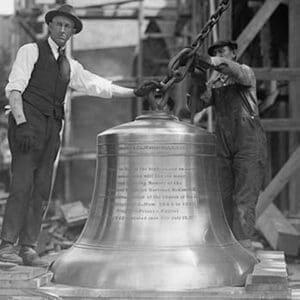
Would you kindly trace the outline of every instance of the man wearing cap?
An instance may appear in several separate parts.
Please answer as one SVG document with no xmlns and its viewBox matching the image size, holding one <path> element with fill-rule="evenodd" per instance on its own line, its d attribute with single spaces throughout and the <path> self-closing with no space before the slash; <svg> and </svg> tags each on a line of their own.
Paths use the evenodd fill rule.
<svg viewBox="0 0 300 300">
<path fill-rule="evenodd" d="M 64 115 L 64 98 L 68 87 L 92 96 L 97 96 L 103 98 L 126 98 L 134 96 L 144 96 L 157 86 L 157 82 L 147 82 L 135 90 L 115 85 L 109 81 L 85 70 L 81 64 L 64 53 L 66 43 L 73 34 L 79 33 L 82 29 L 82 22 L 76 15 L 72 6 L 64 5 L 59 8 L 48 12 L 45 17 L 49 30 L 49 39 L 23 45 L 19 50 L 11 71 L 6 89 L 6 93 L 11 107 L 11 112 L 9 116 L 9 128 L 8 132 L 10 148 L 12 155 L 12 178 L 10 195 L 7 202 L 1 234 L 0 261 L 33 266 L 44 266 L 48 264 L 38 256 L 35 249 L 42 222 L 43 204 L 47 203 L 49 197 L 53 166 L 60 144 L 60 132 Z M 19 254 L 15 252 L 14 244 L 18 241 L 20 248 Z"/>
<path fill-rule="evenodd" d="M 209 106 L 213 105 L 215 109 L 216 126 L 215 131 L 217 139 L 217 152 L 219 171 L 219 181 L 226 218 L 235 236 L 245 247 L 250 248 L 255 230 L 255 209 L 259 194 L 263 184 L 267 153 L 265 133 L 261 125 L 258 114 L 258 105 L 256 95 L 256 81 L 254 73 L 250 67 L 236 62 L 237 43 L 226 40 L 213 44 L 208 50 L 209 55 L 197 54 L 194 61 L 195 67 L 203 70 L 212 69 L 212 74 L 206 84 L 207 88 L 197 101 L 196 106 L 196 111 L 200 111 Z"/>
</svg>

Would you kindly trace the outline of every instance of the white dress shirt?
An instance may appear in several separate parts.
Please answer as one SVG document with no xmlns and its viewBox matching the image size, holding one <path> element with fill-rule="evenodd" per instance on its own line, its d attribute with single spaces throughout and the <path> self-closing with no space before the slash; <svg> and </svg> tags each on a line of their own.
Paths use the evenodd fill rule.
<svg viewBox="0 0 300 300">
<path fill-rule="evenodd" d="M 71 70 L 69 87 L 81 93 L 91 96 L 95 96 L 103 98 L 112 98 L 112 83 L 108 80 L 86 70 L 83 67 L 79 62 L 69 57 L 67 57 L 69 61 Z M 16 90 L 23 93 L 27 86 L 31 76 L 34 66 L 38 59 L 39 53 L 38 47 L 36 43 L 30 43 L 24 45 L 19 49 L 9 77 L 5 90 L 6 95 L 8 98 L 11 91 Z M 56 60 L 58 57 L 58 47 L 54 41 L 49 36 L 48 43 Z"/>
</svg>

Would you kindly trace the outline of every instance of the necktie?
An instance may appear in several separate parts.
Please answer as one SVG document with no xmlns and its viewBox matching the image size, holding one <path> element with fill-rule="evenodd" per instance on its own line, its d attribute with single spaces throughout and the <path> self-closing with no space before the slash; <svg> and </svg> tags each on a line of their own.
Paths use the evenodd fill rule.
<svg viewBox="0 0 300 300">
<path fill-rule="evenodd" d="M 59 47 L 58 50 L 59 55 L 57 61 L 59 70 L 60 78 L 63 82 L 68 82 L 70 79 L 70 65 L 68 59 L 66 58 L 65 51 L 66 50 L 61 47 Z"/>
</svg>

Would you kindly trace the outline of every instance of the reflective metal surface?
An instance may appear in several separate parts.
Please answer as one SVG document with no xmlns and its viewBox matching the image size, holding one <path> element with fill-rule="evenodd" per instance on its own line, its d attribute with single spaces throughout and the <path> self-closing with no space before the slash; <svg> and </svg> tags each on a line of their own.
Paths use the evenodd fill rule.
<svg viewBox="0 0 300 300">
<path fill-rule="evenodd" d="M 212 286 L 236 286 L 244 284 L 246 276 L 256 263 L 256 259 L 235 240 L 225 220 L 218 187 L 215 150 L 215 137 L 206 131 L 184 123 L 164 113 L 160 112 L 141 116 L 134 121 L 108 130 L 98 135 L 98 157 L 94 193 L 89 218 L 81 235 L 76 243 L 56 260 L 52 267 L 54 274 L 54 282 L 76 286 L 121 290 L 141 290 L 172 291 L 192 290 Z"/>
</svg>

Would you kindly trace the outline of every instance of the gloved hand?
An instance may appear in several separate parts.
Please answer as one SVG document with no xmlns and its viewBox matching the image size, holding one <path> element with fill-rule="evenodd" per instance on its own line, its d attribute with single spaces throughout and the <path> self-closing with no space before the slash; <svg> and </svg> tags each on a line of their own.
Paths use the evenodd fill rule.
<svg viewBox="0 0 300 300">
<path fill-rule="evenodd" d="M 194 65 L 196 68 L 201 69 L 207 70 L 208 68 L 212 67 L 212 60 L 210 56 L 205 54 L 198 54 L 198 52 L 195 56 Z"/>
<path fill-rule="evenodd" d="M 35 137 L 33 132 L 27 122 L 26 122 L 18 125 L 16 129 L 16 138 L 18 146 L 23 153 L 27 153 L 28 151 L 34 147 L 35 143 Z"/>
<path fill-rule="evenodd" d="M 160 88 L 161 86 L 160 82 L 156 80 L 148 80 L 143 83 L 136 89 L 134 89 L 134 94 L 138 97 L 142 97 L 148 95 L 151 91 L 157 89 L 155 88 Z"/>
</svg>

